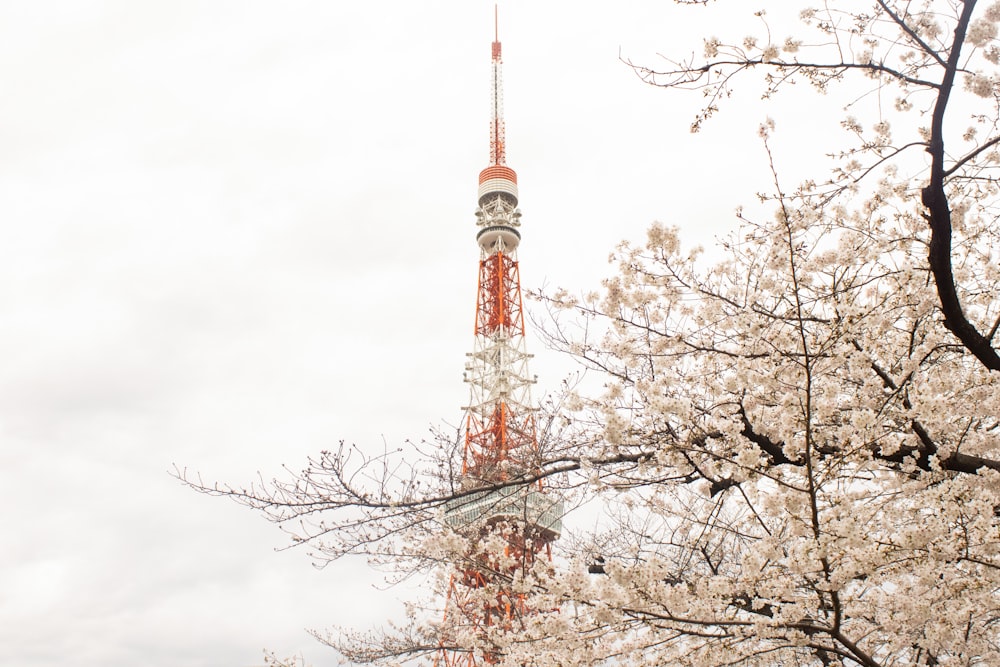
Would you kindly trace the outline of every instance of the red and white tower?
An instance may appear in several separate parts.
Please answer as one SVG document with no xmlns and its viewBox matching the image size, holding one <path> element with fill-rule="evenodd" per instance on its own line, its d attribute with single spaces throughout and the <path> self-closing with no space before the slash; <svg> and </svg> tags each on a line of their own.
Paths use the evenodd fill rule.
<svg viewBox="0 0 1000 667">
<path fill-rule="evenodd" d="M 445 613 L 445 637 L 434 664 L 449 667 L 468 667 L 496 662 L 499 655 L 487 645 L 480 654 L 450 649 L 448 636 L 469 632 L 485 641 L 492 629 L 514 629 L 529 610 L 523 593 L 515 593 L 512 583 L 541 559 L 551 560 L 551 544 L 561 532 L 562 503 L 545 493 L 540 482 L 518 485 L 515 481 L 537 468 L 538 444 L 534 411 L 529 391 L 534 379 L 529 375 L 517 250 L 520 242 L 517 176 L 505 161 L 505 134 L 502 107 L 501 44 L 496 34 L 492 46 L 490 164 L 479 175 L 476 237 L 480 250 L 474 350 L 468 354 L 465 378 L 472 388 L 467 414 L 462 480 L 463 489 L 484 489 L 453 500 L 446 508 L 445 523 L 468 537 L 472 545 L 468 558 L 451 577 Z"/>
</svg>

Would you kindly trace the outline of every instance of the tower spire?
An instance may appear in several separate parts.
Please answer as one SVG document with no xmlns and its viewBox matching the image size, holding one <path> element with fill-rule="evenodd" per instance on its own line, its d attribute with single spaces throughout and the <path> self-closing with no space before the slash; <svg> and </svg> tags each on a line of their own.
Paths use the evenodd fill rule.
<svg viewBox="0 0 1000 667">
<path fill-rule="evenodd" d="M 490 160 L 490 165 L 505 165 L 505 133 L 503 115 L 502 82 L 502 66 L 501 45 L 498 34 L 498 6 L 495 4 L 495 36 L 492 45 L 492 106 Z"/>
</svg>

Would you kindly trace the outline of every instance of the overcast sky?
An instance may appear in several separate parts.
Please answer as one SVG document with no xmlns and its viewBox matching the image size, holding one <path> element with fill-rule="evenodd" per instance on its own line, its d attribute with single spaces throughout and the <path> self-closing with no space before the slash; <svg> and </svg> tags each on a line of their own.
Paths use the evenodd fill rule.
<svg viewBox="0 0 1000 667">
<path fill-rule="evenodd" d="M 47 1 L 0 5 L 0 346 L 5 351 L 0 386 L 0 663 L 28 667 L 183 667 L 262 664 L 262 649 L 301 654 L 317 667 L 337 660 L 303 631 L 337 624 L 370 627 L 395 611 L 406 590 L 372 588 L 379 579 L 360 559 L 315 571 L 304 551 L 274 551 L 287 543 L 278 529 L 231 503 L 194 494 L 167 474 L 174 464 L 235 484 L 274 474 L 343 439 L 371 448 L 424 436 L 431 424 L 458 423 L 468 388 L 461 382 L 464 353 L 471 348 L 477 256 L 474 217 L 478 173 L 488 162 L 489 62 L 494 3 L 483 0 L 348 2 L 344 0 Z M 654 63 L 657 52 L 690 55 L 717 26 L 711 12 L 659 0 L 589 3 L 506 0 L 500 4 L 509 164 L 518 172 L 523 213 L 521 275 L 526 288 L 544 285 L 593 290 L 610 270 L 606 256 L 623 237 L 639 241 L 653 220 L 679 224 L 690 241 L 703 244 L 734 226 L 733 210 L 768 183 L 755 127 L 769 114 L 794 127 L 798 120 L 761 107 L 749 92 L 698 136 L 687 131 L 700 99 L 643 86 L 618 56 Z M 541 392 L 556 388 L 569 363 L 532 343 Z"/>
</svg>

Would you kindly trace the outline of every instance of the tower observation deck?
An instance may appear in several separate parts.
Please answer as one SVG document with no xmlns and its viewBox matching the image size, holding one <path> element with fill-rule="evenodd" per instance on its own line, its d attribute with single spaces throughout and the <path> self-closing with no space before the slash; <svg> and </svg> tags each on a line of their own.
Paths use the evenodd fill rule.
<svg viewBox="0 0 1000 667">
<path fill-rule="evenodd" d="M 561 533 L 562 502 L 547 493 L 540 482 L 517 484 L 517 480 L 535 471 L 539 457 L 535 413 L 529 390 L 534 382 L 528 368 L 531 355 L 527 351 L 517 249 L 521 241 L 517 175 L 507 164 L 503 114 L 501 43 L 496 35 L 492 45 L 490 163 L 479 175 L 476 240 L 480 251 L 473 351 L 467 354 L 465 377 L 471 388 L 466 422 L 461 487 L 469 492 L 447 503 L 444 519 L 447 525 L 468 537 L 472 546 L 467 559 L 452 576 L 445 611 L 445 630 L 435 664 L 445 667 L 469 667 L 497 662 L 499 657 L 486 638 L 491 628 L 513 629 L 531 611 L 523 593 L 513 593 L 509 584 L 518 572 L 531 570 L 540 560 L 551 561 L 551 545 Z M 471 629 L 485 644 L 481 653 L 454 650 L 448 636 L 462 628 Z M 480 545 L 488 541 L 504 545 L 500 553 L 492 553 Z"/>
</svg>

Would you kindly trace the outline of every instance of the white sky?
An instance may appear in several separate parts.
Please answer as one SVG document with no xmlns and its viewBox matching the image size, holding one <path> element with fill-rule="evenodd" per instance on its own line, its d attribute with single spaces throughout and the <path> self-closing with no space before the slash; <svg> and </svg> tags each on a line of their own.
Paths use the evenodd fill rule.
<svg viewBox="0 0 1000 667">
<path fill-rule="evenodd" d="M 302 630 L 343 623 L 364 628 L 392 613 L 405 590 L 378 591 L 363 560 L 314 571 L 304 552 L 272 550 L 287 543 L 278 529 L 229 502 L 197 496 L 167 473 L 174 463 L 235 484 L 274 474 L 343 439 L 373 448 L 425 436 L 431 423 L 456 423 L 468 389 L 461 381 L 464 352 L 471 348 L 477 254 L 474 219 L 477 176 L 488 160 L 488 85 L 493 3 L 486 0 L 381 1 L 53 0 L 0 5 L 0 346 L 6 351 L 0 385 L 0 663 L 27 667 L 182 667 L 261 664 L 261 648 L 301 653 L 317 667 L 335 664 L 335 656 Z M 618 58 L 620 53 L 649 63 L 656 53 L 698 52 L 717 19 L 701 8 L 680 8 L 665 0 L 590 3 L 503 1 L 501 7 L 509 165 L 519 172 L 524 228 L 520 255 L 524 285 L 593 289 L 610 270 L 605 258 L 620 238 L 639 240 L 652 220 L 677 223 L 692 242 L 704 243 L 733 225 L 732 210 L 768 183 L 755 129 L 768 113 L 796 128 L 797 118 L 760 107 L 749 91 L 699 136 L 687 132 L 700 98 L 644 87 Z M 554 389 L 569 365 L 533 344 L 541 389 Z"/>
</svg>

